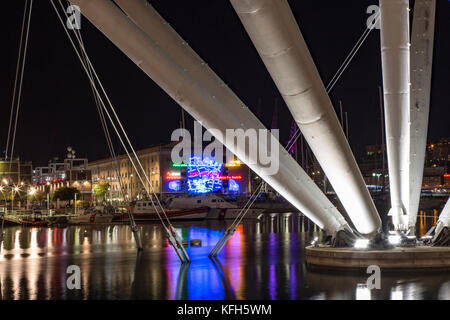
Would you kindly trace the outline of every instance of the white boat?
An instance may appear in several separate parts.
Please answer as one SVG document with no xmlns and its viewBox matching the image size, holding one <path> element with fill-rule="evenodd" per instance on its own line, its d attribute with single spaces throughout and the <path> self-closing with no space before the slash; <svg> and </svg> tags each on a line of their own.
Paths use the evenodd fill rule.
<svg viewBox="0 0 450 320">
<path fill-rule="evenodd" d="M 165 208 L 165 212 L 169 219 L 174 220 L 198 220 L 205 219 L 210 209 L 206 206 L 199 205 L 201 206 L 197 206 L 182 208 Z M 149 200 L 140 200 L 136 202 L 136 205 L 132 209 L 132 214 L 135 222 L 141 222 L 159 220 L 159 217 L 151 201 Z M 126 213 L 123 217 L 127 217 Z"/>
<path fill-rule="evenodd" d="M 105 208 L 101 206 L 98 206 L 92 209 L 91 208 L 82 211 L 77 215 L 70 217 L 68 223 L 71 224 L 86 224 L 107 223 L 111 223 L 113 219 L 114 215 L 109 212 L 105 212 Z"/>
<path fill-rule="evenodd" d="M 210 208 L 207 219 L 233 219 L 237 217 L 242 210 L 243 205 L 239 205 L 237 201 L 228 197 L 216 194 L 208 194 L 204 195 L 198 195 L 174 197 L 167 201 L 167 207 L 173 209 L 183 208 L 188 209 L 201 206 L 205 206 Z M 265 209 L 257 208 L 250 208 L 243 219 L 258 219 Z"/>
</svg>

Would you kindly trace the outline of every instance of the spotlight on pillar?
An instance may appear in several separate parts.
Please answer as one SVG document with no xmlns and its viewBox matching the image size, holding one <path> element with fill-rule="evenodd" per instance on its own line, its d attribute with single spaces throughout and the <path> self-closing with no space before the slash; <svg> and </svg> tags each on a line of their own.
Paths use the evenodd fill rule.
<svg viewBox="0 0 450 320">
<path fill-rule="evenodd" d="M 359 249 L 366 249 L 368 247 L 369 243 L 370 240 L 368 239 L 358 239 L 355 241 L 354 248 Z"/>
</svg>

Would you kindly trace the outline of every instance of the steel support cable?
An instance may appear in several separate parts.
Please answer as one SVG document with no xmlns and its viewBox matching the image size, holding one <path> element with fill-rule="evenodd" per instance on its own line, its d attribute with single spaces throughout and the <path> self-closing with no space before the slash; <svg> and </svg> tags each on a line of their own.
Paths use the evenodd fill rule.
<svg viewBox="0 0 450 320">
<path fill-rule="evenodd" d="M 122 140 L 118 131 L 115 126 L 113 121 L 109 114 L 101 96 L 96 87 L 94 79 L 90 76 L 93 74 L 88 71 L 90 70 L 95 72 L 96 71 L 92 69 L 92 64 L 85 64 L 80 54 L 76 48 L 70 36 L 71 35 L 68 35 L 71 42 L 77 54 L 77 55 L 81 62 L 90 80 L 91 88 L 93 88 L 95 92 L 96 97 L 100 100 L 100 102 L 108 116 L 112 124 L 115 129 L 117 134 L 121 140 L 123 146 L 132 164 L 134 169 L 137 171 L 137 169 L 132 158 L 130 156 L 128 150 Z M 141 182 L 143 184 L 143 180 L 138 171 L 137 174 Z M 88 58 L 85 54 L 87 53 L 82 50 L 82 54 L 85 58 L 89 59 Z M 59 22 L 62 22 L 61 18 Z M 99 81 L 98 77 L 96 81 Z M 110 143 L 112 143 L 112 140 L 110 140 Z M 62 6 L 61 2 L 59 4 Z M 57 11 L 58 15 L 60 14 Z M 161 221 L 163 222 L 162 218 Z M 77 40 L 79 40 L 78 37 Z M 108 137 L 107 140 L 108 142 Z"/>
<path fill-rule="evenodd" d="M 354 46 L 343 62 L 340 67 L 331 80 L 328 85 L 326 89 L 328 94 L 330 92 L 336 83 L 340 78 L 345 70 L 356 54 L 371 32 L 374 28 L 366 28 L 363 33 Z M 381 17 L 381 13 L 380 11 L 376 14 L 376 18 L 374 24 L 376 25 L 380 19 Z"/>
<path fill-rule="evenodd" d="M 97 90 L 98 97 L 101 99 L 101 103 L 119 138 L 134 168 L 139 179 L 146 191 L 158 216 L 163 224 L 169 236 L 169 241 L 174 247 L 182 262 L 190 261 L 189 257 L 183 246 L 180 236 L 176 233 L 157 196 L 153 189 L 148 177 L 126 133 L 104 88 L 86 52 L 85 53 L 85 57 L 96 79 L 102 90 L 102 92 L 107 100 L 109 105 L 115 116 L 116 120 L 119 124 L 123 133 L 127 140 L 129 146 L 132 150 L 136 160 L 143 172 L 149 186 L 150 186 L 152 193 L 155 197 L 162 212 L 166 219 L 170 229 L 164 224 L 158 209 L 150 195 L 136 166 L 115 125 L 100 95 Z M 70 36 L 65 28 L 64 29 L 75 50 L 76 48 Z M 67 19 L 68 18 L 67 13 L 59 0 L 59 5 L 65 13 Z M 64 25 L 60 16 L 52 2 L 54 8 L 58 15 L 61 24 Z M 182 251 L 185 259 L 182 259 L 178 251 L 178 249 Z M 78 51 L 76 51 L 80 61 L 81 61 Z M 76 37 L 78 42 L 80 43 L 80 39 Z M 94 83 L 93 79 L 90 80 Z M 77 36 L 76 32 L 74 36 Z"/>
<path fill-rule="evenodd" d="M 132 152 L 135 157 L 137 162 L 145 177 L 151 189 L 152 193 L 155 197 L 157 203 L 161 209 L 169 225 L 173 227 L 164 211 L 164 209 L 158 198 L 142 165 L 128 137 L 114 108 L 110 100 L 108 95 L 107 95 L 103 86 L 88 56 L 86 56 L 88 63 L 92 68 L 94 75 L 102 90 L 102 92 L 106 99 L 110 108 L 114 115 L 117 122 L 120 127 L 123 134 L 129 145 Z M 60 7 L 64 10 L 63 6 L 59 1 Z M 145 186 L 142 180 L 141 183 Z M 67 14 L 66 12 L 66 17 L 68 17 Z M 80 40 L 77 38 L 78 42 Z"/>
<path fill-rule="evenodd" d="M 259 192 L 265 182 L 261 182 L 252 194 L 249 199 L 230 226 L 226 229 L 224 233 L 209 254 L 210 257 L 215 257 L 221 250 L 225 244 L 234 233 L 245 215 L 257 198 L 259 196 L 260 192 Z M 245 209 L 245 211 L 242 215 L 242 213 Z M 238 218 L 241 217 L 241 219 Z"/>
<path fill-rule="evenodd" d="M 12 120 L 14 116 L 15 106 L 15 101 L 17 93 L 17 83 L 19 75 L 19 71 L 21 60 L 22 54 L 23 38 L 25 27 L 25 23 L 27 16 L 26 12 L 27 10 L 28 4 L 28 0 L 26 0 L 25 3 L 22 22 L 20 39 L 18 57 L 16 67 L 15 78 L 14 83 L 13 94 L 12 98 L 10 115 L 8 132 L 7 137 L 5 157 L 6 161 L 8 157 L 9 145 L 10 141 L 12 124 Z"/>
<path fill-rule="evenodd" d="M 151 189 L 152 189 L 152 193 L 158 201 L 158 204 L 162 210 L 170 226 L 172 226 L 169 221 L 166 214 L 165 215 L 164 209 L 160 203 L 147 176 L 131 143 L 123 127 L 107 94 L 90 60 L 88 55 L 86 53 L 86 59 L 101 89 L 103 94 L 107 100 L 108 104 L 113 112 L 117 122 L 118 122 L 124 135 L 127 140 L 128 144 L 132 150 L 137 162 L 144 174 Z M 130 159 L 137 174 L 140 179 L 141 183 L 145 186 L 144 182 L 135 165 L 134 166 L 134 161 Z M 109 118 L 113 125 L 115 127 L 107 109 L 101 98 L 102 105 L 109 117 Z M 128 156 L 129 156 L 128 148 L 124 145 L 125 150 Z M 80 40 L 75 33 L 75 35 L 77 40 L 80 44 Z M 60 1 L 59 2 L 60 5 L 64 12 L 64 8 Z M 74 47 L 75 47 L 70 36 L 69 37 Z M 98 97 L 102 97 L 99 94 L 97 90 Z M 146 190 L 149 196 L 150 196 L 148 190 Z M 60 21 L 63 25 L 61 18 L 60 17 Z M 94 84 L 95 80 L 91 79 Z M 120 136 L 116 129 L 116 133 Z M 158 212 L 157 208 L 154 209 Z M 84 66 L 86 72 L 86 66 Z M 66 12 L 66 16 L 68 19 L 67 14 Z M 81 48 L 84 49 L 84 47 Z"/>
<path fill-rule="evenodd" d="M 356 43 L 343 62 L 330 81 L 326 88 L 327 93 L 329 94 L 344 72 L 358 51 L 369 35 L 373 28 L 366 28 L 365 30 Z M 379 22 L 381 16 L 380 12 L 378 12 L 374 24 Z M 294 139 L 292 145 L 297 141 L 300 135 Z M 294 136 L 301 130 L 298 127 Z"/>
<path fill-rule="evenodd" d="M 230 238 L 258 196 L 259 196 L 261 188 L 265 181 L 262 181 L 237 216 L 216 245 L 210 253 L 209 256 L 216 256 L 220 251 L 229 238 Z M 363 33 L 357 41 L 339 68 L 336 72 L 326 88 L 326 92 L 329 94 L 341 77 L 354 57 L 361 47 L 369 35 L 373 28 L 366 28 Z M 288 151 L 297 141 L 301 134 L 300 128 L 297 128 L 294 134 L 293 138 L 290 139 L 285 149 Z M 375 23 L 377 23 L 381 16 L 379 11 L 376 16 Z M 255 198 L 254 196 L 258 192 Z"/>
<path fill-rule="evenodd" d="M 19 82 L 19 86 L 17 98 L 17 104 L 16 109 L 14 129 L 12 137 L 11 153 L 10 162 L 10 167 L 11 165 L 14 151 L 15 143 L 15 139 L 17 127 L 19 111 L 20 108 L 21 96 L 23 81 L 24 71 L 26 60 L 28 44 L 29 32 L 31 21 L 31 16 L 33 5 L 33 0 L 31 0 L 28 15 L 27 27 L 26 32 L 25 39 L 24 50 L 21 69 L 21 74 Z"/>
<path fill-rule="evenodd" d="M 90 81 L 90 84 L 94 97 L 95 102 L 105 136 L 111 156 L 115 165 L 116 176 L 117 176 L 119 183 L 119 193 L 124 200 L 124 192 L 123 194 L 124 187 L 121 175 L 120 174 L 120 168 L 112 141 L 112 139 L 108 129 L 106 120 L 104 115 L 103 110 L 100 105 L 99 98 L 94 88 L 92 83 Z M 142 250 L 143 248 L 141 240 L 140 241 L 139 230 L 133 216 L 129 209 L 127 209 L 127 213 L 129 218 L 130 224 L 131 229 L 134 234 L 138 250 Z M 82 56 L 85 63 L 87 65 L 86 54 L 87 54 L 83 39 L 81 33 L 82 32 L 78 29 L 73 30 L 77 33 L 80 39 L 80 45 L 85 49 L 82 52 Z M 92 68 L 89 67 L 89 77 L 93 78 L 92 72 Z"/>
<path fill-rule="evenodd" d="M 168 222 L 170 230 L 165 224 L 163 219 L 150 195 L 150 194 L 133 160 L 130 155 L 130 153 L 119 132 L 98 90 L 95 85 L 94 79 L 89 77 L 89 72 L 86 65 L 84 64 L 80 54 L 65 26 L 63 21 L 53 1 L 50 1 L 66 34 L 68 37 L 71 44 L 74 49 L 77 56 L 82 65 L 84 70 L 88 76 L 91 83 L 94 87 L 97 95 L 100 99 L 100 101 L 125 151 L 140 181 L 144 187 L 161 222 L 168 236 L 169 241 L 174 248 L 177 254 L 182 262 L 191 262 L 182 244 L 180 236 L 176 233 L 156 195 L 150 182 L 147 177 L 133 148 L 120 122 L 109 98 L 87 54 L 86 57 L 88 64 L 91 68 L 96 80 L 100 86 L 105 97 L 115 116 L 120 125 L 124 135 L 125 135 L 136 159 L 143 171 L 151 188 L 153 193 L 158 201 L 160 207 Z M 59 0 L 59 5 L 64 9 L 61 2 Z M 79 40 L 75 33 L 75 37 Z M 182 251 L 182 254 L 178 251 Z"/>
</svg>

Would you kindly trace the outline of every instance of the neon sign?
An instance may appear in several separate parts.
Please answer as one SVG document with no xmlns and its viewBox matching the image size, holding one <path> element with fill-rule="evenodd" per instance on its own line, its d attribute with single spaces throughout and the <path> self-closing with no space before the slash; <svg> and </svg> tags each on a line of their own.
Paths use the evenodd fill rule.
<svg viewBox="0 0 450 320">
<path fill-rule="evenodd" d="M 166 176 L 166 180 L 181 180 L 181 174 L 178 172 L 167 172 Z"/>
<path fill-rule="evenodd" d="M 187 173 L 188 177 L 187 182 L 187 188 L 188 192 L 199 194 L 207 193 L 219 190 L 222 188 L 222 180 L 220 179 L 222 170 L 223 164 L 212 159 L 208 158 L 203 159 L 199 156 L 194 155 L 190 157 L 187 169 Z"/>
<path fill-rule="evenodd" d="M 172 167 L 175 168 L 183 168 L 188 167 L 188 164 L 182 163 L 172 163 Z"/>
<path fill-rule="evenodd" d="M 220 176 L 219 179 L 224 180 L 242 180 L 242 176 L 238 175 L 239 176 Z"/>
<path fill-rule="evenodd" d="M 239 192 L 240 190 L 240 186 L 238 182 L 237 182 L 233 179 L 229 179 L 228 183 L 229 183 L 228 187 L 228 191 L 231 192 Z"/>
<path fill-rule="evenodd" d="M 177 180 L 173 181 L 170 181 L 167 186 L 168 190 L 170 191 L 177 192 L 181 191 L 181 181 Z"/>
<path fill-rule="evenodd" d="M 241 165 L 241 161 L 239 160 L 232 160 L 225 164 L 226 167 L 240 167 Z"/>
</svg>

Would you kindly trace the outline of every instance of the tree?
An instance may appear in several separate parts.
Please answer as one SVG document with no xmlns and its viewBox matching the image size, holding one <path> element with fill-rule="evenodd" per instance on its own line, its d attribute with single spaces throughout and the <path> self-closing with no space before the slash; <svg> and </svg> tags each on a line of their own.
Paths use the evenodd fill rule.
<svg viewBox="0 0 450 320">
<path fill-rule="evenodd" d="M 74 199 L 76 194 L 78 198 L 80 198 L 80 194 L 79 190 L 73 187 L 61 187 L 56 190 L 53 196 L 53 199 L 58 199 L 64 201 L 69 201 Z"/>
<path fill-rule="evenodd" d="M 46 193 L 41 191 L 37 192 L 36 193 L 34 196 L 34 200 L 40 203 L 40 204 L 44 204 L 44 203 L 46 200 Z"/>
<path fill-rule="evenodd" d="M 105 199 L 105 197 L 110 187 L 109 183 L 102 179 L 94 188 L 94 192 L 97 198 L 101 199 Z"/>
</svg>

